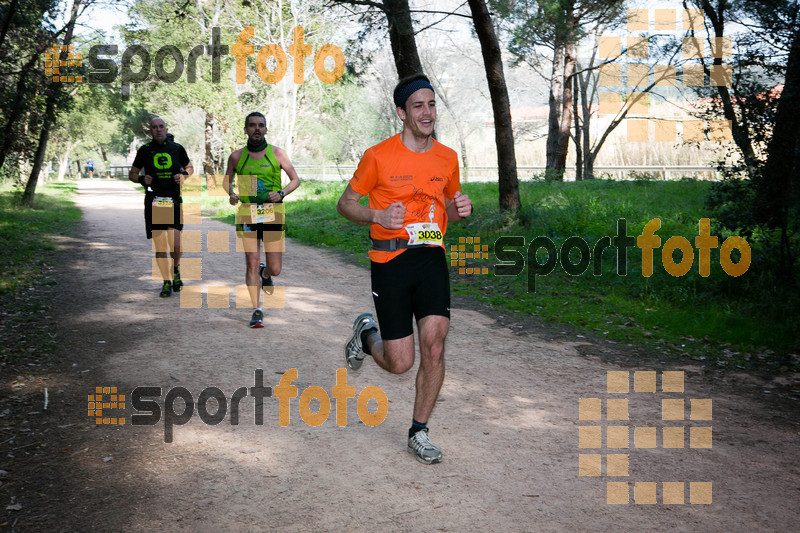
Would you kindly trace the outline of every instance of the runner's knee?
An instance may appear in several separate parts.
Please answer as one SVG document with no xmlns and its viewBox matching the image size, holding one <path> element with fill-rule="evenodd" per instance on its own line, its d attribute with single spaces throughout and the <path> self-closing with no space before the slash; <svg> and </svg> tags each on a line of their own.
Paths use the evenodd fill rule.
<svg viewBox="0 0 800 533">
<path fill-rule="evenodd" d="M 260 264 L 258 254 L 246 254 L 246 264 L 248 269 L 254 270 L 258 271 Z"/>
<path fill-rule="evenodd" d="M 387 357 L 386 360 L 388 364 L 389 368 L 388 367 L 389 372 L 396 374 L 402 374 L 406 372 L 412 368 L 414 362 L 413 358 L 397 358 Z"/>
<path fill-rule="evenodd" d="M 441 364 L 444 358 L 444 340 L 437 339 L 431 342 L 421 345 L 421 364 L 428 364 L 437 365 Z"/>
<path fill-rule="evenodd" d="M 389 341 L 383 341 L 384 359 L 387 364 L 387 370 L 392 373 L 396 374 L 400 374 L 404 373 L 412 368 L 414 363 L 414 349 L 413 342 L 409 347 L 405 343 L 398 345 L 394 345 Z"/>
</svg>

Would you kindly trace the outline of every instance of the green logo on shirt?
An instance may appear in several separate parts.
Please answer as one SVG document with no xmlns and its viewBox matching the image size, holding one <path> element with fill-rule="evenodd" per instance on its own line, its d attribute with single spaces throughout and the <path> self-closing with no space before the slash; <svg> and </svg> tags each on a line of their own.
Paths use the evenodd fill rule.
<svg viewBox="0 0 800 533">
<path fill-rule="evenodd" d="M 153 159 L 153 163 L 156 168 L 160 170 L 168 169 L 172 167 L 172 160 L 170 155 L 166 153 L 159 153 L 154 155 Z"/>
</svg>

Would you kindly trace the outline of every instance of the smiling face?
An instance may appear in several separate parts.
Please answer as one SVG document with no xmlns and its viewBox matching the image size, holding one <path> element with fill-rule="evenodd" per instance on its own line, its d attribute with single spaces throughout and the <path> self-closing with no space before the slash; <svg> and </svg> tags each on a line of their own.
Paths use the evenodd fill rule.
<svg viewBox="0 0 800 533">
<path fill-rule="evenodd" d="M 266 123 L 264 118 L 259 116 L 252 116 L 247 119 L 247 124 L 244 130 L 250 141 L 259 143 L 264 140 L 266 132 Z"/>
<path fill-rule="evenodd" d="M 164 143 L 166 139 L 167 132 L 167 128 L 164 122 L 161 118 L 153 118 L 150 123 L 150 133 L 154 141 L 158 143 Z"/>
<path fill-rule="evenodd" d="M 414 92 L 407 100 L 405 104 L 405 108 L 397 108 L 398 117 L 403 121 L 403 128 L 405 132 L 411 133 L 414 137 L 421 138 L 429 138 L 433 133 L 436 119 L 435 96 L 433 91 L 427 88 L 423 88 Z"/>
</svg>

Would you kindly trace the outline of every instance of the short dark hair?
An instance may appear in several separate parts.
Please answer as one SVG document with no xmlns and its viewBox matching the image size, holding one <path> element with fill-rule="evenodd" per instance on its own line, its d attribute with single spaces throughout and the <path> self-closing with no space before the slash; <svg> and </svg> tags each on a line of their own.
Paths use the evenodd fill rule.
<svg viewBox="0 0 800 533">
<path fill-rule="evenodd" d="M 247 127 L 249 120 L 249 118 L 254 117 L 259 117 L 263 119 L 266 126 L 266 120 L 265 116 L 261 113 L 256 111 L 250 113 L 246 116 L 244 126 Z"/>
<path fill-rule="evenodd" d="M 396 107 L 405 109 L 405 104 L 410 95 L 421 88 L 429 88 L 433 91 L 433 88 L 428 77 L 421 73 L 419 73 L 401 79 L 396 86 L 393 93 L 393 99 Z"/>
</svg>

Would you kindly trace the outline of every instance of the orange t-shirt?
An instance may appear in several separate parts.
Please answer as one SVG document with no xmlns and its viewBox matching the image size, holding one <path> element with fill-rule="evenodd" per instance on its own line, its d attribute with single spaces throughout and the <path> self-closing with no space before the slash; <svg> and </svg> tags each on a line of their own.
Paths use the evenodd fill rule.
<svg viewBox="0 0 800 533">
<path fill-rule="evenodd" d="M 401 201 L 406 207 L 404 226 L 414 223 L 437 223 L 443 235 L 446 231 L 447 221 L 445 198 L 453 199 L 456 192 L 460 191 L 458 159 L 455 151 L 434 140 L 432 148 L 424 153 L 413 152 L 403 144 L 398 134 L 366 150 L 350 182 L 351 188 L 363 196 L 369 196 L 369 208 L 374 209 L 384 209 L 396 201 Z M 377 240 L 387 240 L 397 238 L 408 239 L 410 234 L 404 229 L 390 230 L 373 223 L 370 227 L 370 236 Z M 392 252 L 369 250 L 369 257 L 374 262 L 385 263 L 406 250 Z"/>
</svg>

